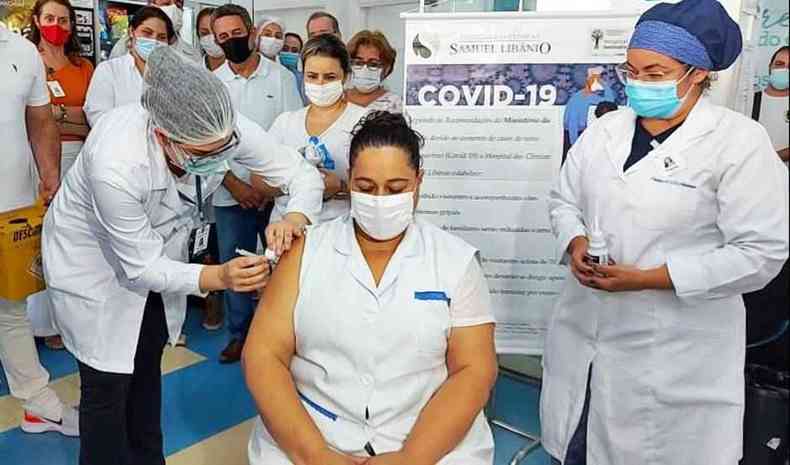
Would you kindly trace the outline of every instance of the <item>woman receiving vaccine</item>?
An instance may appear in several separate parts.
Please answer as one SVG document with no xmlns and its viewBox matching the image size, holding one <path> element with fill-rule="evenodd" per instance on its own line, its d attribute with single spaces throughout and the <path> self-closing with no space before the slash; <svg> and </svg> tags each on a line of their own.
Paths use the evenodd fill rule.
<svg viewBox="0 0 790 465">
<path fill-rule="evenodd" d="M 296 148 L 322 172 L 325 184 L 324 203 L 320 221 L 327 221 L 345 215 L 349 210 L 348 184 L 349 150 L 352 130 L 367 110 L 346 100 L 344 93 L 344 86 L 351 74 L 350 58 L 345 46 L 338 38 L 332 35 L 321 35 L 307 42 L 302 53 L 302 61 L 305 78 L 305 91 L 310 103 L 307 107 L 293 112 L 284 113 L 277 118 L 269 131 L 281 144 Z M 282 213 L 283 206 L 287 204 L 287 196 L 281 196 L 276 199 L 271 221 L 277 221 Z"/>
<path fill-rule="evenodd" d="M 676 4 L 660 3 L 645 13 L 639 21 L 627 51 L 627 62 L 619 67 L 631 107 L 607 114 L 584 132 L 570 151 L 549 202 L 550 214 L 563 262 L 569 264 L 572 273 L 558 301 L 546 338 L 543 387 L 541 398 L 542 441 L 549 454 L 564 465 L 673 465 L 682 464 L 735 465 L 741 459 L 744 405 L 745 310 L 741 294 L 760 289 L 778 273 L 788 254 L 787 170 L 781 165 L 765 129 L 745 116 L 712 103 L 706 95 L 710 73 L 730 68 L 741 52 L 741 30 L 717 0 L 685 0 Z M 589 257 L 605 255 L 587 238 L 608 237 L 608 254 L 615 264 Z"/>
<path fill-rule="evenodd" d="M 498 373 L 493 339 L 494 323 L 488 287 L 480 265 L 477 250 L 460 239 L 414 216 L 423 177 L 421 153 L 422 137 L 411 129 L 402 115 L 374 111 L 359 124 L 350 146 L 350 213 L 310 229 L 279 262 L 252 325 L 243 358 L 246 380 L 260 412 L 249 444 L 249 462 L 253 465 L 319 464 L 324 465 L 494 465 L 493 436 L 482 411 Z"/>
</svg>

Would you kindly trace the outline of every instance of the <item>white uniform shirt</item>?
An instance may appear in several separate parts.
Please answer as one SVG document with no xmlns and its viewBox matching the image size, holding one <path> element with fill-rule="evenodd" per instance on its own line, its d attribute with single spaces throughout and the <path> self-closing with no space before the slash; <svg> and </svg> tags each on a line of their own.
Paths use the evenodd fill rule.
<svg viewBox="0 0 790 465">
<path fill-rule="evenodd" d="M 299 279 L 300 292 L 294 309 L 296 352 L 291 363 L 291 373 L 304 406 L 330 447 L 347 454 L 366 457 L 365 444 L 369 443 L 377 454 L 401 450 L 421 411 L 448 378 L 446 355 L 451 328 L 494 323 L 487 284 L 476 257 L 477 251 L 459 238 L 419 219 L 411 225 L 388 265 L 377 287 L 355 236 L 352 219 L 347 216 L 310 228 L 307 235 Z M 439 465 L 493 465 L 493 437 L 482 411 L 463 440 Z M 279 448 L 259 418 L 250 439 L 249 456 L 251 465 L 287 465 L 291 463 Z"/>
<path fill-rule="evenodd" d="M 55 311 L 54 320 L 67 348 L 80 361 L 98 370 L 116 373 L 132 373 L 145 302 L 149 292 L 163 293 L 171 344 L 177 341 L 186 313 L 186 294 L 199 294 L 198 281 L 202 265 L 187 264 L 187 238 L 197 221 L 197 207 L 194 195 L 194 176 L 177 181 L 168 169 L 163 151 L 148 130 L 148 114 L 138 103 L 109 112 L 90 133 L 82 153 L 67 175 L 45 219 L 42 246 L 45 276 Z M 239 114 L 237 125 L 240 142 L 235 159 L 266 179 L 267 184 L 292 192 L 288 210 L 302 212 L 313 221 L 319 212 L 323 188 L 319 174 L 294 151 L 276 144 L 268 134 Z M 209 196 L 222 180 L 222 175 L 204 178 L 204 195 Z"/>
<path fill-rule="evenodd" d="M 28 138 L 26 119 L 26 108 L 40 106 L 49 104 L 49 95 L 46 85 L 44 65 L 36 48 L 31 42 L 9 31 L 0 24 L 0 137 L 3 147 L 0 151 L 0 213 L 31 205 L 35 202 L 37 191 L 34 181 L 34 168 L 33 155 Z"/>
<path fill-rule="evenodd" d="M 403 113 L 403 101 L 402 97 L 390 91 L 388 91 L 377 99 L 369 104 L 366 108 L 370 111 L 386 111 L 392 113 Z"/>
<path fill-rule="evenodd" d="M 85 103 L 83 109 L 89 124 L 93 127 L 97 124 L 100 117 L 104 114 L 115 108 L 132 103 L 139 102 L 143 91 L 143 79 L 135 64 L 133 56 L 129 53 L 125 55 L 100 63 L 94 73 L 87 91 Z"/>
<path fill-rule="evenodd" d="M 281 65 L 271 61 L 260 55 L 260 63 L 257 69 L 248 79 L 236 74 L 230 67 L 227 61 L 213 73 L 225 83 L 229 90 L 232 102 L 237 111 L 268 131 L 277 116 L 285 112 L 296 110 L 303 107 L 302 99 L 297 91 L 293 74 Z M 213 198 L 214 207 L 227 207 L 239 204 L 224 186 L 220 186 Z M 236 163 L 231 163 L 231 170 L 236 177 L 248 184 L 250 176 L 248 170 Z"/>
<path fill-rule="evenodd" d="M 741 295 L 764 287 L 779 271 L 788 255 L 788 172 L 778 159 L 765 130 L 753 120 L 701 98 L 684 123 L 667 140 L 623 173 L 623 165 L 629 154 L 637 117 L 629 107 L 607 114 L 588 128 L 570 151 L 549 202 L 551 220 L 557 238 L 558 254 L 567 260 L 566 248 L 574 237 L 585 234 L 595 215 L 609 240 L 610 257 L 617 263 L 649 269 L 666 264 L 675 289 L 609 293 L 586 288 L 569 276 L 551 319 L 545 343 L 543 388 L 541 396 L 542 441 L 548 453 L 562 460 L 583 410 L 591 364 L 587 461 L 589 465 L 682 464 L 733 465 L 741 458 L 744 396 L 745 312 Z"/>
<path fill-rule="evenodd" d="M 333 171 L 341 180 L 348 181 L 349 159 L 349 154 L 351 139 L 351 132 L 368 110 L 357 105 L 349 103 L 341 116 L 322 134 L 318 137 L 326 146 L 332 158 L 335 162 L 335 167 Z M 297 111 L 282 114 L 275 121 L 270 131 L 273 137 L 279 142 L 299 150 L 307 146 L 310 136 L 307 131 L 306 125 L 309 106 Z M 320 217 L 321 222 L 328 221 L 344 215 L 350 211 L 350 201 L 346 199 L 332 199 L 325 202 Z M 283 215 L 282 207 L 288 202 L 286 195 L 275 199 L 275 207 L 272 214 L 272 222 L 280 219 Z"/>
</svg>

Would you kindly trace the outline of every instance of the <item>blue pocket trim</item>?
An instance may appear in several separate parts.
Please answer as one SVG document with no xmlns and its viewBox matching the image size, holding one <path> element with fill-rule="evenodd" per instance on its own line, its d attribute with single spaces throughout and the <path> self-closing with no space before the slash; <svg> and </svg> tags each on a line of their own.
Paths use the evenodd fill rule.
<svg viewBox="0 0 790 465">
<path fill-rule="evenodd" d="M 308 405 L 312 408 L 319 413 L 336 422 L 339 417 L 335 414 L 317 404 L 305 396 L 300 392 L 298 392 L 299 397 Z"/>
<path fill-rule="evenodd" d="M 414 296 L 416 300 L 429 301 L 443 301 L 449 304 L 450 300 L 447 296 L 445 292 L 439 291 L 427 291 L 425 292 L 415 292 Z"/>
</svg>

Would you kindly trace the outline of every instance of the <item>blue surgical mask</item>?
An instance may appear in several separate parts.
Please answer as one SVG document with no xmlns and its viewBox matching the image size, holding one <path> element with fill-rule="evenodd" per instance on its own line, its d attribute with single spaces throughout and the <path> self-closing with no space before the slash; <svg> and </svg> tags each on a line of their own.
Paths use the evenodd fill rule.
<svg viewBox="0 0 790 465">
<path fill-rule="evenodd" d="M 773 88 L 782 91 L 787 90 L 790 86 L 790 70 L 785 68 L 783 69 L 772 69 L 770 77 L 770 83 Z"/>
<path fill-rule="evenodd" d="M 285 67 L 291 70 L 297 70 L 300 57 L 299 53 L 287 52 L 280 52 L 279 57 L 280 63 Z"/>
<path fill-rule="evenodd" d="M 637 115 L 644 118 L 659 119 L 671 119 L 677 114 L 690 93 L 690 89 L 682 99 L 678 95 L 678 85 L 690 75 L 694 68 L 691 68 L 680 80 L 649 82 L 629 79 L 626 85 L 626 94 L 629 100 L 629 105 Z"/>
<path fill-rule="evenodd" d="M 190 154 L 176 144 L 170 143 L 170 146 L 172 155 L 171 160 L 186 172 L 192 175 L 205 177 L 217 174 L 222 174 L 226 172 L 230 169 L 228 161 L 234 156 L 238 143 L 238 137 L 234 134 L 233 138 L 228 145 L 215 154 L 204 156 L 197 156 Z"/>
<path fill-rule="evenodd" d="M 156 40 L 148 38 L 142 37 L 134 37 L 134 48 L 136 52 L 142 60 L 147 61 L 151 53 L 157 48 L 165 45 L 165 44 Z"/>
</svg>

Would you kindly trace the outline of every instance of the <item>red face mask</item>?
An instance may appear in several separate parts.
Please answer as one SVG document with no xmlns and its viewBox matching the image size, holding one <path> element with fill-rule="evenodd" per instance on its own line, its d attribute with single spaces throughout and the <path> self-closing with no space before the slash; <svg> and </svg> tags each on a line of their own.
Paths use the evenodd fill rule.
<svg viewBox="0 0 790 465">
<path fill-rule="evenodd" d="M 41 26 L 40 28 L 41 36 L 48 42 L 53 45 L 57 46 L 61 46 L 65 44 L 69 39 L 71 35 L 71 32 L 63 28 L 58 25 L 50 25 L 46 26 Z"/>
</svg>

